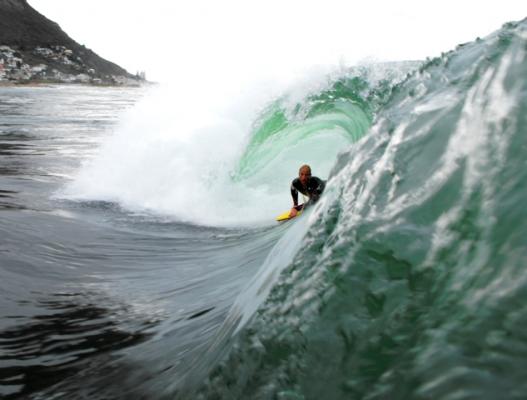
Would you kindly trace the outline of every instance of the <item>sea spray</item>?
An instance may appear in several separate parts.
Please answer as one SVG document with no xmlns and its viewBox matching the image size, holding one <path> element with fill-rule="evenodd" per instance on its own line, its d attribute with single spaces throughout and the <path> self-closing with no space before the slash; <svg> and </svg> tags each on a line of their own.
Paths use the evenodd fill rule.
<svg viewBox="0 0 527 400">
<path fill-rule="evenodd" d="M 233 88 L 225 89 L 227 84 L 209 79 L 176 87 L 155 89 L 133 110 L 124 118 L 112 136 L 102 143 L 99 153 L 86 162 L 61 196 L 69 199 L 113 202 L 130 211 L 201 225 L 216 226 L 233 226 L 271 224 L 276 214 L 290 207 L 289 184 L 302 164 L 310 162 L 316 175 L 326 179 L 337 155 L 364 134 L 371 122 L 373 107 L 369 97 L 386 89 L 376 81 L 369 83 L 368 72 L 375 69 L 365 67 L 360 71 L 339 69 L 331 74 L 309 75 L 277 96 L 279 83 L 265 89 L 258 85 L 247 88 L 243 95 L 234 98 Z M 394 64 L 391 69 L 403 76 L 409 65 Z M 281 120 L 275 127 L 273 120 Z M 203 86 L 207 89 L 204 97 Z"/>
</svg>

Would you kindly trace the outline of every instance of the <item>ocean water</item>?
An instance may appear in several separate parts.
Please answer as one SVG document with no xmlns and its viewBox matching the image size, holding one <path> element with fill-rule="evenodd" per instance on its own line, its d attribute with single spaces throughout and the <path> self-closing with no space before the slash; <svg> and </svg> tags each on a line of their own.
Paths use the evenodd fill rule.
<svg viewBox="0 0 527 400">
<path fill-rule="evenodd" d="M 527 397 L 527 275 L 524 270 L 526 256 L 527 152 L 527 21 L 507 24 L 490 36 L 461 46 L 432 60 L 353 67 L 294 86 L 265 101 L 243 102 L 245 107 L 212 107 L 203 92 L 160 104 L 158 89 L 126 89 L 65 86 L 0 88 L 0 397 L 10 399 L 523 399 Z M 288 185 L 300 165 L 309 162 L 315 174 L 329 181 L 318 205 L 291 222 L 276 225 L 272 217 L 290 207 Z"/>
</svg>

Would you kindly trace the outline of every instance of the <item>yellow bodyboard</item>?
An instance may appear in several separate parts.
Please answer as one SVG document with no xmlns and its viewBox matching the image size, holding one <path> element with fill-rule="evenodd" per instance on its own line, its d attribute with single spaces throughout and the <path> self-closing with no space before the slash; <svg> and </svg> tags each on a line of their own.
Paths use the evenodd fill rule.
<svg viewBox="0 0 527 400">
<path fill-rule="evenodd" d="M 290 210 L 289 210 L 285 212 L 276 217 L 276 221 L 282 222 L 280 221 L 286 221 L 290 219 L 295 218 L 290 216 Z M 299 210 L 296 216 L 299 216 L 302 212 L 302 210 Z"/>
</svg>

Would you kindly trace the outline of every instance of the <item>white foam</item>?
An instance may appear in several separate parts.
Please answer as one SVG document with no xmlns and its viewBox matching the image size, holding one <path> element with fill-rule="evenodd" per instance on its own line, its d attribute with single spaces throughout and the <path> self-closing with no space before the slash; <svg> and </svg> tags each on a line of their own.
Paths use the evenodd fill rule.
<svg viewBox="0 0 527 400">
<path fill-rule="evenodd" d="M 224 226 L 263 223 L 273 223 L 275 216 L 291 206 L 288 183 L 296 176 L 299 165 L 310 161 L 306 154 L 319 155 L 311 159 L 322 166 L 320 170 L 314 165 L 315 172 L 328 174 L 337 151 L 320 159 L 320 141 L 307 142 L 282 154 L 270 165 L 265 166 L 249 180 L 235 181 L 231 177 L 248 141 L 252 123 L 260 110 L 280 92 L 288 90 L 282 82 L 263 81 L 243 88 L 234 82 L 226 82 L 213 76 L 200 79 L 181 79 L 176 86 L 158 88 L 151 91 L 139 104 L 126 114 L 113 134 L 103 142 L 97 155 L 84 163 L 62 195 L 73 200 L 99 200 L 115 202 L 130 210 L 165 215 L 179 220 L 205 225 Z M 312 90 L 320 90 L 321 76 L 304 79 L 304 97 Z M 302 91 L 296 83 L 295 94 Z M 344 145 L 335 139 L 335 147 Z"/>
</svg>

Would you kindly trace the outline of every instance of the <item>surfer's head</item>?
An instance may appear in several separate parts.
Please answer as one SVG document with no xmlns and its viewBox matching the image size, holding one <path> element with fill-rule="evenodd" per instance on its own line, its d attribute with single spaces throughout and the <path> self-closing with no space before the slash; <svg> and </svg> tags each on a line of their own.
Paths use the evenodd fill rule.
<svg viewBox="0 0 527 400">
<path fill-rule="evenodd" d="M 309 165 L 305 164 L 306 165 L 302 165 L 299 170 L 299 179 L 302 185 L 306 186 L 308 181 L 311 176 L 311 169 Z"/>
</svg>

